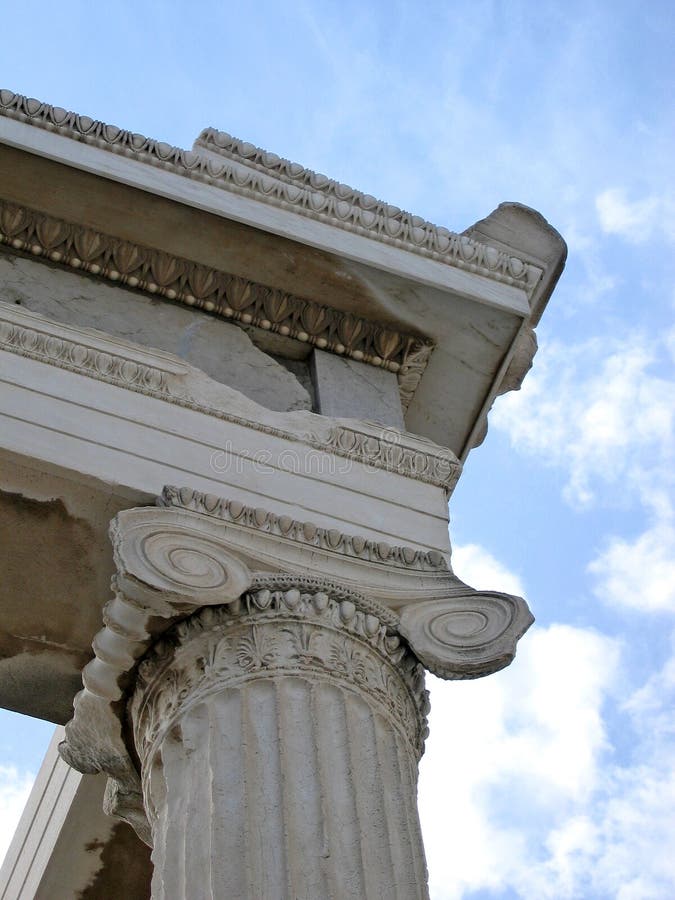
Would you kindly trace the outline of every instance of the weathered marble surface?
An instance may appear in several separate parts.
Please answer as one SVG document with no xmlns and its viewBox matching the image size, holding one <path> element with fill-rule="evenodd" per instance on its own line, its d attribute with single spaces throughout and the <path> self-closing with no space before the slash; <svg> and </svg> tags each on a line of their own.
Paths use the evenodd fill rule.
<svg viewBox="0 0 675 900">
<path fill-rule="evenodd" d="M 339 355 L 350 342 L 339 335 L 350 316 L 422 342 L 425 358 L 420 363 L 416 350 L 396 362 L 408 429 L 444 444 L 463 460 L 485 433 L 487 412 L 502 387 L 516 388 L 527 365 L 520 333 L 537 319 L 560 273 L 565 255 L 564 241 L 539 215 L 517 204 L 508 204 L 508 233 L 492 238 L 487 220 L 503 216 L 503 208 L 481 222 L 481 242 L 434 227 L 403 211 L 233 139 L 212 133 L 195 152 L 184 151 L 5 92 L 0 117 L 0 196 L 20 208 L 38 210 L 68 227 L 95 229 L 105 242 L 122 240 L 163 254 L 170 269 L 198 263 L 267 286 L 276 298 L 286 292 L 309 303 L 310 328 L 296 331 L 299 340 L 314 341 Z M 15 239 L 28 252 L 50 256 L 45 242 L 23 244 L 13 220 L 6 227 L 10 245 Z M 154 284 L 152 289 L 175 299 L 176 286 L 167 290 Z M 276 301 L 269 321 L 285 315 Z M 87 195 L 86 216 L 76 198 Z M 317 323 L 324 320 L 333 323 L 327 333 Z M 213 312 L 230 316 L 219 302 Z M 436 348 L 428 359 L 429 342 Z"/>
<path fill-rule="evenodd" d="M 351 601 L 338 599 L 325 592 L 305 593 L 292 588 L 246 593 L 237 607 L 208 609 L 179 625 L 158 644 L 142 664 L 131 705 L 136 745 L 141 761 L 144 798 L 153 837 L 153 900 L 214 900 L 224 897 L 270 900 L 305 898 L 420 900 L 427 897 L 425 864 L 416 801 L 417 766 L 426 702 L 422 673 L 413 656 L 389 638 L 372 610 L 365 628 Z"/>
<path fill-rule="evenodd" d="M 377 427 L 333 420 L 301 410 L 282 414 L 264 408 L 173 356 L 97 332 L 42 318 L 19 305 L 0 303 L 0 492 L 0 553 L 4 575 L 0 587 L 0 702 L 8 708 L 63 723 L 69 718 L 72 703 L 109 588 L 113 565 L 107 534 L 109 519 L 121 509 L 152 502 L 165 484 L 190 482 L 205 493 L 234 497 L 250 508 L 268 508 L 291 519 L 392 544 L 397 542 L 448 552 L 446 497 L 460 470 L 453 453 L 388 428 L 383 440 Z"/>
<path fill-rule="evenodd" d="M 5 577 L 0 589 L 0 701 L 15 708 L 60 718 L 80 667 L 83 681 L 61 753 L 82 772 L 108 774 L 106 806 L 154 846 L 156 900 L 213 900 L 227 893 L 251 899 L 426 898 L 426 873 L 415 804 L 416 767 L 425 741 L 427 704 L 422 666 L 446 678 L 479 677 L 507 665 L 532 618 L 522 598 L 470 589 L 451 573 L 446 503 L 467 453 L 485 434 L 487 412 L 500 390 L 517 389 L 537 347 L 532 330 L 564 264 L 564 242 L 536 212 L 508 203 L 460 236 L 221 132 L 206 130 L 190 152 L 0 90 L 0 242 L 41 262 L 0 256 L 0 281 L 19 304 L 0 294 L 0 409 Z M 273 359 L 227 320 L 267 330 L 294 365 Z M 316 348 L 315 390 L 306 389 L 307 348 Z M 406 434 L 394 390 L 395 374 L 405 410 Z M 112 554 L 102 531 L 112 517 Z M 104 582 L 114 575 L 111 601 Z M 364 360 L 375 372 L 357 374 Z"/>
<path fill-rule="evenodd" d="M 427 733 L 428 700 L 422 663 L 444 678 L 478 677 L 502 667 L 514 657 L 516 642 L 533 620 L 522 598 L 471 590 L 453 574 L 442 554 L 389 545 L 314 527 L 186 488 L 166 488 L 157 506 L 121 511 L 110 526 L 115 560 L 114 596 L 103 612 L 104 626 L 93 639 L 94 659 L 86 665 L 60 753 L 80 772 L 109 774 L 105 809 L 130 823 L 153 850 L 155 900 L 212 900 L 224 896 L 261 900 L 377 897 L 422 900 L 427 897 L 426 873 L 416 805 L 417 767 Z"/>
<path fill-rule="evenodd" d="M 397 380 L 394 373 L 369 366 L 355 360 L 347 359 L 315 349 L 312 359 L 312 367 L 317 400 L 317 412 L 332 417 L 347 417 L 375 422 L 403 431 L 405 427 Z"/>
</svg>

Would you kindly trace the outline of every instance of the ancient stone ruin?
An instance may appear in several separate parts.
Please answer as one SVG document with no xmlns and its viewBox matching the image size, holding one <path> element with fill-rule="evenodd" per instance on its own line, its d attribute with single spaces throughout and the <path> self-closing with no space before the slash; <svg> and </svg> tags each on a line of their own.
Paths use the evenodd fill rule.
<svg viewBox="0 0 675 900">
<path fill-rule="evenodd" d="M 0 594 L 0 701 L 4 707 L 64 725 L 50 749 L 0 877 L 1 898 L 121 897 L 163 900 L 339 898 L 426 898 L 427 876 L 416 803 L 417 769 L 427 735 L 425 669 L 447 680 L 486 676 L 509 664 L 532 617 L 521 597 L 474 590 L 452 574 L 447 504 L 468 453 L 485 437 L 487 414 L 498 394 L 519 388 L 536 348 L 535 328 L 564 265 L 565 243 L 536 211 L 508 202 L 459 235 L 209 127 L 187 151 L 3 90 L 0 95 L 0 517 L 4 560 Z"/>
</svg>

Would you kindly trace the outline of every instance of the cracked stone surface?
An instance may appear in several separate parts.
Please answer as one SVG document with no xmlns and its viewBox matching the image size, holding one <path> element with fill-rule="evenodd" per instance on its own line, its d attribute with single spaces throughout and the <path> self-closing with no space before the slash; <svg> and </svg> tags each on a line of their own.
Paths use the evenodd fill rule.
<svg viewBox="0 0 675 900">
<path fill-rule="evenodd" d="M 307 390 L 288 368 L 257 348 L 242 329 L 194 309 L 189 309 L 158 299 L 152 299 L 118 286 L 112 287 L 95 280 L 21 257 L 0 252 L 0 282 L 3 286 L 1 300 L 15 303 L 58 322 L 96 329 L 139 344 L 176 354 L 218 381 L 232 387 L 267 408 L 279 411 L 312 410 L 312 400 Z"/>
</svg>

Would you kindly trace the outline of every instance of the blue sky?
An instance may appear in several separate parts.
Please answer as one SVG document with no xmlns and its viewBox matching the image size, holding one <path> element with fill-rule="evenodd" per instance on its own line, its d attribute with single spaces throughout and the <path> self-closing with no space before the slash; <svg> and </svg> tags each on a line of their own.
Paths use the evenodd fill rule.
<svg viewBox="0 0 675 900">
<path fill-rule="evenodd" d="M 207 124 L 216 126 L 460 231 L 507 199 L 539 209 L 569 242 L 569 264 L 538 330 L 540 350 L 522 391 L 496 402 L 486 443 L 471 454 L 450 508 L 455 569 L 474 586 L 524 592 L 537 618 L 510 670 L 474 683 L 432 685 L 432 734 L 422 768 L 420 798 L 433 898 L 571 898 L 645 900 L 675 896 L 675 731 L 672 715 L 675 692 L 675 345 L 673 257 L 675 230 L 672 4 L 667 2 L 588 2 L 270 3 L 40 3 L 4 4 L 0 85 L 186 147 Z M 0 714 L 0 813 L 5 839 L 50 737 L 50 727 Z"/>
</svg>

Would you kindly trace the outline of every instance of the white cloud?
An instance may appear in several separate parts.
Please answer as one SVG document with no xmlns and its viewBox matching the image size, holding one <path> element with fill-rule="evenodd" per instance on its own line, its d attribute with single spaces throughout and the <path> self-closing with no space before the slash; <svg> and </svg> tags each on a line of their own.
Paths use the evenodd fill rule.
<svg viewBox="0 0 675 900">
<path fill-rule="evenodd" d="M 607 900 L 671 900 L 675 886 L 675 860 L 671 851 L 675 841 L 675 756 L 671 710 L 675 695 L 675 655 L 663 670 L 618 707 L 621 647 L 615 640 L 592 630 L 555 625 L 545 629 L 534 627 L 522 643 L 512 668 L 478 682 L 443 683 L 433 679 L 431 727 L 434 741 L 422 766 L 420 801 L 433 900 L 458 900 L 476 890 L 490 890 L 530 900 Z M 624 734 L 631 739 L 632 757 L 620 765 L 608 740 L 606 719 L 624 711 Z"/>
<path fill-rule="evenodd" d="M 556 343 L 544 347 L 520 394 L 511 394 L 496 405 L 490 424 L 507 432 L 513 445 L 522 452 L 538 457 L 546 465 L 555 466 L 568 476 L 563 493 L 571 505 L 581 508 L 599 504 L 641 508 L 648 522 L 638 537 L 608 536 L 587 569 L 595 579 L 594 593 L 607 603 L 649 611 L 675 611 L 675 509 L 672 502 L 675 485 L 675 379 L 661 373 L 670 371 L 665 359 L 672 354 L 673 331 L 649 342 L 640 336 L 622 340 L 590 340 L 572 347 Z"/>
<path fill-rule="evenodd" d="M 633 541 L 617 537 L 611 538 L 606 548 L 588 566 L 589 572 L 596 577 L 595 592 L 600 599 L 621 606 L 646 611 L 666 611 L 675 612 L 675 528 L 668 522 L 658 522 Z"/>
<path fill-rule="evenodd" d="M 675 886 L 675 859 L 670 851 L 675 842 L 675 724 L 671 716 L 675 700 L 675 647 L 665 666 L 625 700 L 626 674 L 622 643 L 591 629 L 555 624 L 546 628 L 533 627 L 520 643 L 517 658 L 510 668 L 484 680 L 448 683 L 431 678 L 432 708 L 430 725 L 433 738 L 421 767 L 420 808 L 429 868 L 432 900 L 458 900 L 480 890 L 532 900 L 671 900 Z M 482 587 L 508 584 L 508 589 L 523 592 L 519 579 L 481 546 L 457 547 L 454 560 L 459 576 Z M 607 722 L 618 722 L 631 749 L 621 761 L 610 741 Z"/>
<path fill-rule="evenodd" d="M 3 860 L 12 838 L 35 778 L 34 774 L 27 772 L 21 772 L 13 766 L 0 765 L 0 864 Z"/>
<path fill-rule="evenodd" d="M 595 227 L 578 220 L 577 216 L 570 216 L 561 225 L 561 231 L 568 246 L 569 257 L 577 260 L 581 267 L 584 275 L 575 286 L 573 291 L 568 291 L 564 299 L 564 315 L 569 316 L 578 313 L 580 306 L 596 304 L 610 292 L 616 290 L 621 283 L 621 276 L 617 275 L 616 269 L 610 269 L 606 260 L 602 257 L 600 243 L 595 233 Z M 564 290 L 564 283 L 559 290 Z"/>
<path fill-rule="evenodd" d="M 617 770 L 614 775 L 611 795 L 601 803 L 595 815 L 599 852 L 591 856 L 578 874 L 577 883 L 591 883 L 601 896 L 615 896 L 621 900 L 644 900 L 648 898 L 672 898 L 675 887 L 675 863 L 672 852 L 675 830 L 672 819 L 672 812 L 675 807 L 675 776 L 673 770 L 647 764 L 640 764 Z"/>
<path fill-rule="evenodd" d="M 525 590 L 521 579 L 510 571 L 483 548 L 475 544 L 454 546 L 452 557 L 452 565 L 454 573 L 470 586 L 480 590 L 495 590 L 525 596 Z"/>
<path fill-rule="evenodd" d="M 643 686 L 632 692 L 622 705 L 622 709 L 630 715 L 644 743 L 650 741 L 656 756 L 663 747 L 668 746 L 668 740 L 675 739 L 675 717 L 671 714 L 675 704 L 675 646 L 673 646 L 669 657 L 662 668 L 653 673 Z"/>
<path fill-rule="evenodd" d="M 638 201 L 628 201 L 625 190 L 619 188 L 610 188 L 597 195 L 595 204 L 601 228 L 606 233 L 619 235 L 632 243 L 639 243 L 648 240 L 661 223 L 662 218 L 667 214 L 661 200 L 655 196 L 650 196 Z"/>
<path fill-rule="evenodd" d="M 624 495 L 630 491 L 649 507 L 663 498 L 663 486 L 672 483 L 675 457 L 675 379 L 668 379 L 658 373 L 659 354 L 667 347 L 668 335 L 662 347 L 657 338 L 649 342 L 639 336 L 623 340 L 594 339 L 572 346 L 555 343 L 542 346 L 522 390 L 499 399 L 491 415 L 491 426 L 507 432 L 514 447 L 564 471 L 569 475 L 565 493 L 568 501 L 580 506 L 591 504 L 605 487 L 620 484 Z"/>
<path fill-rule="evenodd" d="M 603 701 L 617 670 L 619 648 L 615 641 L 591 631 L 558 625 L 546 629 L 533 628 L 522 642 L 513 667 L 485 680 L 445 684 L 433 679 L 431 726 L 434 741 L 422 766 L 420 800 L 433 900 L 449 900 L 481 888 L 513 887 L 525 891 L 522 896 L 548 896 L 529 892 L 523 881 L 529 869 L 552 854 L 542 846 L 542 838 L 559 822 L 565 822 L 589 803 L 599 778 L 599 761 L 608 744 L 601 715 Z"/>
</svg>

